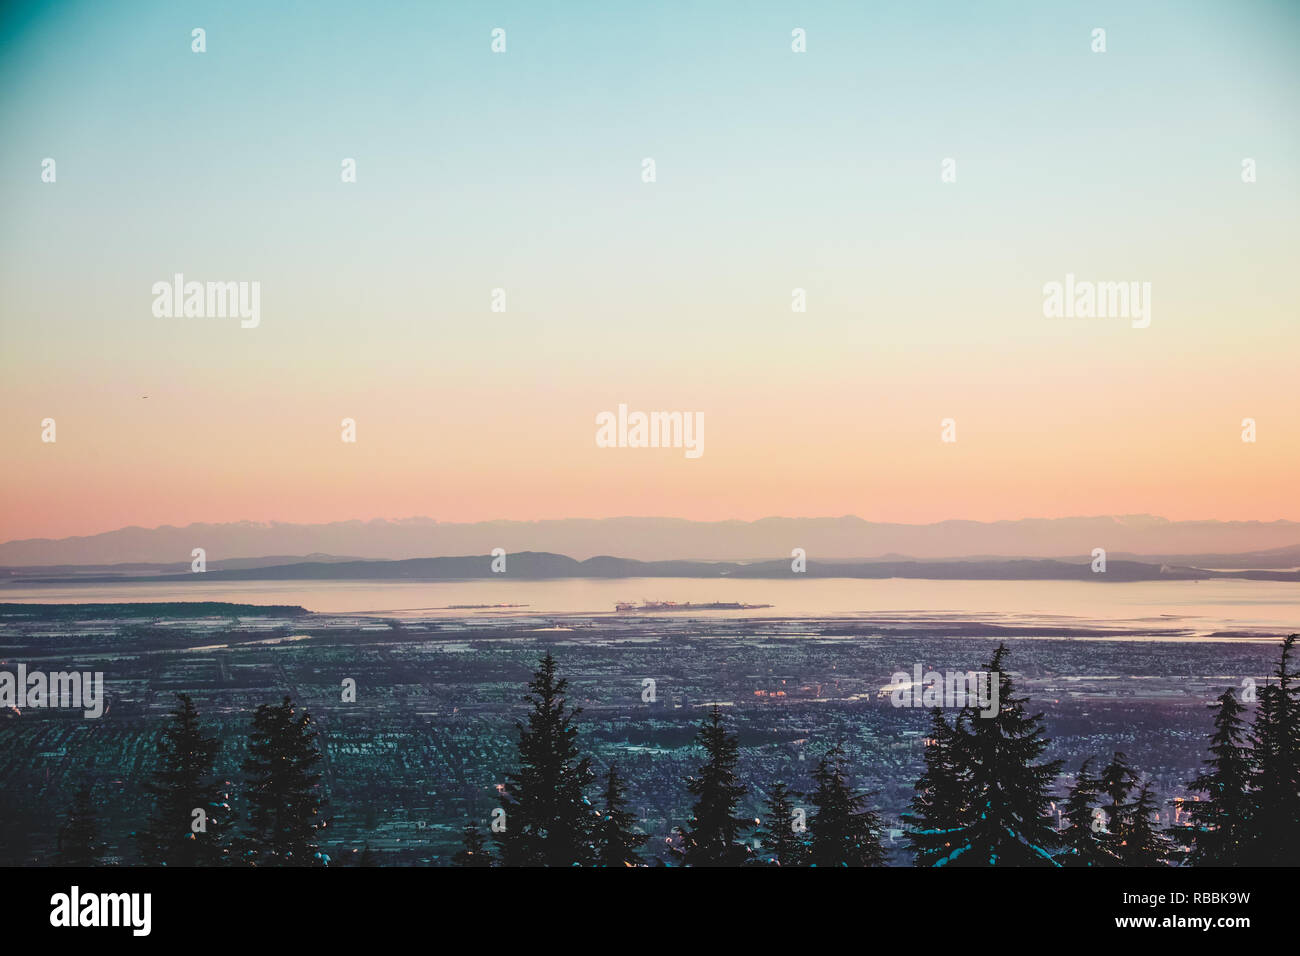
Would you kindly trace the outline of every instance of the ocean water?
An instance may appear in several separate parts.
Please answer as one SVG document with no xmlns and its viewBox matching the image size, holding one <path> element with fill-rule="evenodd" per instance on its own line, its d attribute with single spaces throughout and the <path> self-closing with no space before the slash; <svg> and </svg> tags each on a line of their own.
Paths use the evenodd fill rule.
<svg viewBox="0 0 1300 956">
<path fill-rule="evenodd" d="M 1060 627 L 1097 626 L 1156 631 L 1182 630 L 1202 635 L 1229 630 L 1273 635 L 1300 630 L 1300 584 L 1237 580 L 1140 582 L 866 580 L 792 577 L 788 580 L 686 579 L 669 578 L 518 580 L 511 579 L 435 582 L 205 581 L 200 575 L 181 583 L 156 582 L 42 586 L 29 584 L 0 586 L 0 602 L 69 603 L 196 601 L 298 605 L 319 613 L 422 617 L 612 615 L 619 601 L 727 602 L 774 605 L 768 609 L 658 613 L 646 616 L 849 618 L 907 621 L 975 621 Z M 448 609 L 453 605 L 502 605 L 526 605 L 518 608 Z"/>
</svg>

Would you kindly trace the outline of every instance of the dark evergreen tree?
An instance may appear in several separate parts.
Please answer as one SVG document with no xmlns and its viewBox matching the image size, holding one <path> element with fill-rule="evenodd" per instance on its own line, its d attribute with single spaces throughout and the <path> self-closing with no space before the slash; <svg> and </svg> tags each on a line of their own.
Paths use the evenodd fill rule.
<svg viewBox="0 0 1300 956">
<path fill-rule="evenodd" d="M 625 786 L 618 774 L 616 765 L 611 764 L 607 774 L 603 795 L 604 804 L 595 831 L 595 856 L 597 865 L 611 867 L 639 866 L 643 863 L 638 851 L 648 841 L 648 836 L 635 830 L 635 815 L 627 809 Z"/>
<path fill-rule="evenodd" d="M 594 779 L 589 757 L 578 757 L 576 719 L 582 709 L 567 707 L 567 680 L 558 676 L 556 662 L 548 651 L 528 686 L 531 692 L 523 698 L 532 706 L 526 725 L 517 723 L 519 769 L 508 777 L 503 793 L 506 829 L 498 837 L 503 866 L 560 866 L 589 865 L 594 859 L 593 836 L 596 814 L 584 792 Z"/>
<path fill-rule="evenodd" d="M 46 858 L 42 855 L 47 849 L 44 840 L 37 837 L 45 827 L 41 826 L 48 821 L 48 811 L 43 801 L 37 807 L 36 800 L 27 794 L 25 788 L 0 786 L 0 868 L 27 866 L 52 865 L 58 861 L 56 857 Z M 1 746 L 11 746 L 0 730 L 0 740 L 6 740 Z M 0 714 L 0 729 L 6 725 Z"/>
<path fill-rule="evenodd" d="M 1252 769 L 1245 722 L 1241 716 L 1245 709 L 1230 689 L 1226 689 L 1210 707 L 1214 714 L 1214 728 L 1209 747 L 1211 756 L 1203 762 L 1208 768 L 1189 784 L 1189 789 L 1205 793 L 1205 799 L 1189 803 L 1191 850 L 1190 861 L 1195 865 L 1218 866 L 1235 866 L 1244 863 L 1249 849 L 1251 795 L 1249 791 Z"/>
<path fill-rule="evenodd" d="M 745 822 L 736 816 L 737 805 L 747 790 L 739 783 L 736 773 L 739 749 L 737 738 L 727 732 L 716 704 L 700 729 L 697 739 L 707 756 L 697 775 L 688 781 L 687 789 L 696 799 L 688 826 L 677 830 L 682 845 L 673 849 L 674 854 L 685 866 L 736 866 L 744 864 L 749 856 L 749 847 L 738 838 Z"/>
<path fill-rule="evenodd" d="M 460 867 L 482 868 L 493 866 L 493 859 L 487 841 L 476 825 L 468 824 L 463 831 L 462 848 L 453 857 L 453 864 Z"/>
<path fill-rule="evenodd" d="M 1139 787 L 1137 795 L 1127 819 L 1125 838 L 1119 848 L 1121 865 L 1132 867 L 1146 867 L 1167 864 L 1171 851 L 1171 840 L 1159 830 L 1155 822 L 1158 802 L 1152 790 L 1152 783 L 1148 780 Z"/>
<path fill-rule="evenodd" d="M 983 718 L 976 709 L 966 708 L 966 726 L 954 749 L 962 773 L 968 776 L 968 817 L 959 823 L 952 835 L 953 849 L 934 865 L 979 866 L 1057 866 L 1053 855 L 1059 844 L 1059 835 L 1049 817 L 1053 783 L 1060 769 L 1061 761 L 1036 762 L 1050 743 L 1043 733 L 1041 714 L 1029 715 L 1025 709 L 1026 698 L 1015 696 L 1012 680 L 1004 668 L 1007 649 L 1004 644 L 998 647 L 985 671 L 999 681 L 999 713 Z"/>
<path fill-rule="evenodd" d="M 933 866 L 946 859 L 954 848 L 954 842 L 970 823 L 969 789 L 971 776 L 964 765 L 958 750 L 965 735 L 962 712 L 957 715 L 954 725 L 949 725 L 941 709 L 935 708 L 931 713 L 931 723 L 923 756 L 925 770 L 917 781 L 909 812 L 902 814 L 916 866 Z"/>
<path fill-rule="evenodd" d="M 1115 865 L 1124 859 L 1123 843 L 1127 840 L 1135 806 L 1130 796 L 1138 781 L 1138 775 L 1123 752 L 1115 752 L 1109 764 L 1103 769 L 1100 779 L 1100 792 L 1104 799 L 1101 807 L 1106 816 L 1106 827 L 1101 837 L 1101 842 L 1108 864 Z"/>
<path fill-rule="evenodd" d="M 279 705 L 261 705 L 255 714 L 248 740 L 248 755 L 243 765 L 246 776 L 245 796 L 249 809 L 243 841 L 243 860 L 249 864 L 264 866 L 303 866 L 326 865 L 328 860 L 318 847 L 320 831 L 328 825 L 323 815 L 325 804 L 317 765 L 323 760 L 313 723 L 307 711 L 297 709 L 287 695 Z"/>
<path fill-rule="evenodd" d="M 1104 837 L 1104 818 L 1100 805 L 1101 780 L 1090 771 L 1093 758 L 1089 757 L 1082 764 L 1065 802 L 1064 818 L 1067 824 L 1061 836 L 1065 847 L 1059 859 L 1063 866 L 1101 866 L 1113 862 Z"/>
<path fill-rule="evenodd" d="M 788 789 L 784 783 L 779 782 L 773 785 L 771 792 L 765 802 L 765 815 L 755 833 L 762 849 L 762 864 L 791 867 L 807 865 L 809 839 L 805 822 L 801 828 L 796 829 L 795 806 L 794 801 L 802 795 Z"/>
<path fill-rule="evenodd" d="M 219 748 L 219 741 L 203 731 L 197 710 L 188 694 L 177 694 L 177 704 L 157 746 L 158 763 L 152 780 L 145 784 L 145 791 L 154 799 L 150 821 L 138 837 L 143 863 L 152 866 L 209 866 L 223 863 L 227 852 L 224 838 L 229 824 L 230 809 L 225 788 L 212 778 L 212 770 Z"/>
<path fill-rule="evenodd" d="M 368 843 L 363 848 L 356 865 L 365 868 L 372 868 L 380 866 L 379 855 L 372 850 Z"/>
<path fill-rule="evenodd" d="M 879 816 L 867 806 L 868 795 L 857 793 L 846 782 L 846 754 L 836 745 L 822 758 L 812 775 L 816 787 L 809 800 L 817 808 L 808 825 L 812 835 L 809 864 L 820 867 L 848 867 L 881 866 L 885 864 L 885 853 L 880 841 L 882 826 Z"/>
<path fill-rule="evenodd" d="M 99 829 L 95 811 L 92 786 L 87 784 L 80 787 L 73 800 L 65 822 L 58 834 L 57 851 L 58 865 L 70 867 L 93 867 L 101 864 L 105 848 L 99 837 Z"/>
<path fill-rule="evenodd" d="M 1251 812 L 1253 837 L 1249 860 L 1252 864 L 1269 866 L 1294 865 L 1300 857 L 1300 674 L 1291 669 L 1291 658 L 1298 635 L 1292 634 L 1283 641 L 1278 664 L 1273 675 L 1278 681 L 1261 689 L 1251 736 L 1255 766 Z"/>
</svg>

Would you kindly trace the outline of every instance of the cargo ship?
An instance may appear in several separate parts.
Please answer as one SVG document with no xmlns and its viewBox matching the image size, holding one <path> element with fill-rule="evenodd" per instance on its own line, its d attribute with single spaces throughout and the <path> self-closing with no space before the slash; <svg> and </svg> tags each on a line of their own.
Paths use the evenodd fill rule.
<svg viewBox="0 0 1300 956">
<path fill-rule="evenodd" d="M 617 602 L 615 609 L 615 613 L 664 612 L 730 610 L 744 610 L 770 608 L 772 604 L 747 604 L 731 602 L 693 603 L 682 603 L 667 601 L 645 601 L 640 605 L 630 602 Z"/>
</svg>

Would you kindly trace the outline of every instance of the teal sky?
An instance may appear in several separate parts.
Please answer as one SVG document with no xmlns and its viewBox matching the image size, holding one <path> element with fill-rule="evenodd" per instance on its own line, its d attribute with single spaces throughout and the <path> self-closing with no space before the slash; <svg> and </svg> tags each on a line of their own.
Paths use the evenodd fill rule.
<svg viewBox="0 0 1300 956">
<path fill-rule="evenodd" d="M 717 389 L 731 386 L 737 413 L 789 390 L 851 403 L 858 382 L 913 383 L 942 405 L 953 381 L 973 389 L 1051 387 L 1016 377 L 1032 366 L 1044 383 L 1073 381 L 1081 363 L 1140 408 L 1161 400 L 1177 382 L 1227 379 L 1251 408 L 1272 408 L 1286 363 L 1300 353 L 1300 295 L 1294 285 L 1300 176 L 1300 4 L 1287 2 L 1017 3 L 465 3 L 77 2 L 8 4 L 0 23 L 0 369 L 7 381 L 6 442 L 61 398 L 89 403 L 150 388 L 190 406 L 266 415 L 287 388 L 334 408 L 402 382 L 401 402 L 456 409 L 480 401 L 526 417 L 534 393 L 558 394 L 583 419 L 622 400 L 727 413 Z M 1042 319 L 1041 286 L 1065 275 L 1152 281 L 1157 291 L 1153 326 L 1137 339 L 1120 324 L 1065 327 Z M 262 328 L 241 336 L 214 322 L 161 326 L 148 315 L 150 284 L 173 275 L 262 281 Z M 809 316 L 790 316 L 791 288 L 809 290 Z M 510 292 L 506 316 L 486 311 L 490 288 Z M 1258 160 L 1259 183 L 1240 183 L 1242 157 Z M 357 159 L 358 183 L 339 183 L 341 158 Z M 58 184 L 40 183 L 40 161 L 57 159 Z M 942 158 L 957 159 L 958 182 L 939 183 Z M 490 53 L 492 28 L 507 29 L 508 53 Z M 792 28 L 807 30 L 808 53 L 790 53 Z M 640 183 L 640 161 L 656 159 L 658 183 Z M 190 52 L 191 28 L 207 30 L 207 53 Z M 1107 30 L 1107 53 L 1090 52 L 1092 28 Z M 821 514 L 817 502 L 770 509 Z"/>
<path fill-rule="evenodd" d="M 55 275 L 103 305 L 148 274 L 180 270 L 277 276 L 282 285 L 311 283 L 315 307 L 401 295 L 407 287 L 446 307 L 478 302 L 484 282 L 549 297 L 572 285 L 595 297 L 685 294 L 734 302 L 761 296 L 773 267 L 834 297 L 829 275 L 843 268 L 861 282 L 884 281 L 929 245 L 947 269 L 982 274 L 999 245 L 1046 275 L 1140 257 L 1141 274 L 1185 262 L 1187 232 L 1253 218 L 1235 176 L 1242 155 L 1258 158 L 1277 239 L 1295 217 L 1298 5 L 1289 3 L 885 4 L 566 4 L 325 3 L 13 3 L 3 24 L 0 177 L 6 226 L 0 235 L 9 281 Z M 59 160 L 61 204 L 53 205 L 31 169 L 45 155 Z M 658 189 L 633 189 L 643 155 L 658 161 Z M 958 158 L 958 189 L 936 190 L 937 163 Z M 566 329 L 609 333 L 604 317 L 583 309 Z M 341 157 L 359 160 L 357 188 L 339 190 Z M 509 53 L 494 57 L 487 46 L 494 25 L 508 30 Z M 809 53 L 790 54 L 789 30 L 808 30 Z M 208 53 L 190 53 L 189 29 L 207 29 Z M 1108 53 L 1089 52 L 1092 27 L 1107 28 Z M 966 268 L 948 253 L 954 243 L 972 248 Z M 476 280 L 463 290 L 444 287 L 447 276 Z M 747 318 L 716 326 L 742 334 Z"/>
</svg>

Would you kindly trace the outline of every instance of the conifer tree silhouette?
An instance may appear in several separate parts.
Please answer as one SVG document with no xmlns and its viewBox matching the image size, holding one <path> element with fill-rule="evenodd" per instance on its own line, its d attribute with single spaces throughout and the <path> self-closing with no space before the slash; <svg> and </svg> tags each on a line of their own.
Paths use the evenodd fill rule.
<svg viewBox="0 0 1300 956">
<path fill-rule="evenodd" d="M 93 867 L 101 864 L 105 848 L 99 837 L 99 829 L 95 809 L 92 784 L 84 784 L 78 790 L 69 809 L 66 820 L 58 835 L 57 856 L 59 865 L 69 867 Z"/>
<path fill-rule="evenodd" d="M 970 822 L 969 773 L 963 765 L 958 750 L 965 733 L 963 723 L 965 714 L 958 712 L 954 725 L 950 725 L 939 708 L 931 710 L 931 723 L 925 742 L 924 771 L 917 781 L 909 812 L 902 814 L 907 829 L 906 838 L 913 852 L 915 866 L 933 866 L 947 858 L 954 848 L 954 842 Z"/>
<path fill-rule="evenodd" d="M 1042 714 L 1028 715 L 1025 709 L 1026 698 L 1015 696 L 1013 682 L 1004 668 L 1008 648 L 1002 643 L 995 652 L 985 671 L 999 681 L 999 713 L 983 718 L 974 708 L 967 708 L 964 716 L 965 726 L 953 747 L 959 774 L 966 779 L 968 814 L 953 830 L 950 851 L 933 865 L 980 866 L 1055 866 L 1054 852 L 1059 846 L 1059 835 L 1048 817 L 1054 783 L 1062 762 L 1036 762 L 1050 743 L 1043 734 Z"/>
<path fill-rule="evenodd" d="M 782 781 L 773 785 L 771 792 L 765 801 L 765 813 L 755 834 L 761 844 L 763 858 L 761 862 L 770 865 L 790 867 L 807 865 L 809 842 L 806 826 L 798 831 L 795 827 L 795 800 L 803 795 L 792 791 Z"/>
<path fill-rule="evenodd" d="M 882 826 L 879 816 L 866 806 L 868 795 L 856 793 L 846 782 L 846 754 L 837 744 L 822 758 L 812 775 L 816 788 L 809 799 L 817 809 L 809 824 L 812 836 L 809 865 L 820 867 L 860 867 L 885 865 L 885 852 L 880 841 Z"/>
<path fill-rule="evenodd" d="M 139 836 L 140 851 L 146 866 L 211 866 L 224 862 L 227 851 L 225 840 L 231 809 L 224 787 L 212 779 L 212 769 L 220 747 L 218 739 L 204 734 L 197 710 L 188 694 L 177 694 L 177 704 L 157 745 L 158 762 L 153 777 L 143 788 L 154 800 L 150 820 Z"/>
<path fill-rule="evenodd" d="M 1205 799 L 1189 803 L 1191 850 L 1190 861 L 1193 865 L 1234 866 L 1244 863 L 1250 847 L 1250 827 L 1252 756 L 1246 740 L 1248 732 L 1242 715 L 1245 709 L 1229 687 L 1209 706 L 1214 713 L 1214 730 L 1210 740 L 1210 757 L 1203 761 L 1207 769 L 1188 784 L 1190 790 L 1204 792 Z"/>
<path fill-rule="evenodd" d="M 460 867 L 480 868 L 493 866 L 493 859 L 487 841 L 476 825 L 469 824 L 464 828 L 462 840 L 462 847 L 453 857 L 453 864 Z"/>
<path fill-rule="evenodd" d="M 1260 690 L 1251 736 L 1255 766 L 1252 783 L 1253 792 L 1251 814 L 1253 835 L 1249 861 L 1258 866 L 1294 865 L 1300 853 L 1300 674 L 1291 669 L 1291 658 L 1298 635 L 1292 634 L 1284 640 L 1273 676 L 1277 679 Z"/>
<path fill-rule="evenodd" d="M 590 865 L 594 859 L 593 834 L 597 814 L 584 792 L 594 779 L 590 758 L 578 755 L 576 719 L 582 709 L 567 707 L 567 679 L 558 676 L 557 663 L 549 651 L 539 664 L 524 699 L 533 706 L 525 724 L 518 723 L 518 770 L 509 775 L 502 795 L 506 830 L 497 836 L 503 866 L 561 866 Z"/>
<path fill-rule="evenodd" d="M 1149 867 L 1167 863 L 1171 850 L 1171 841 L 1153 822 L 1158 803 L 1153 791 L 1152 782 L 1148 780 L 1140 786 L 1127 820 L 1125 838 L 1119 849 L 1121 865 L 1132 867 Z"/>
<path fill-rule="evenodd" d="M 1063 866 L 1074 867 L 1104 866 L 1113 861 L 1104 838 L 1104 818 L 1100 805 L 1101 779 L 1090 771 L 1094 758 L 1089 756 L 1082 764 L 1065 801 L 1063 815 L 1067 825 L 1062 834 L 1064 849 L 1059 859 Z"/>
<path fill-rule="evenodd" d="M 308 712 L 296 708 L 288 695 L 279 705 L 261 705 L 256 711 L 248 739 L 248 755 L 243 765 L 246 776 L 245 797 L 249 810 L 243 841 L 243 862 L 260 866 L 327 866 L 328 858 L 319 848 L 320 831 L 327 827 L 320 773 L 314 768 L 324 759 L 318 747 L 316 729 Z"/>
<path fill-rule="evenodd" d="M 627 808 L 626 790 L 624 782 L 618 774 L 616 765 L 610 764 L 603 792 L 603 806 L 595 831 L 596 865 L 611 867 L 639 866 L 643 863 L 638 850 L 648 841 L 648 836 L 635 830 L 635 816 Z"/>
<path fill-rule="evenodd" d="M 739 750 L 737 738 L 727 733 L 718 707 L 714 705 L 696 738 L 705 751 L 706 761 L 687 783 L 687 790 L 696 797 L 691 819 L 685 828 L 677 828 L 682 846 L 673 848 L 673 854 L 686 866 L 739 866 L 749 858 L 749 847 L 738 840 L 745 822 L 736 816 L 737 806 L 747 789 L 739 783 L 736 772 Z"/>
<path fill-rule="evenodd" d="M 379 855 L 371 849 L 368 843 L 363 847 L 356 865 L 363 868 L 372 868 L 380 866 Z"/>
<path fill-rule="evenodd" d="M 1106 854 L 1105 865 L 1118 865 L 1124 858 L 1123 845 L 1128 837 L 1135 805 L 1129 798 L 1138 781 L 1138 775 L 1123 752 L 1115 752 L 1111 760 L 1103 770 L 1100 777 L 1100 792 L 1104 799 L 1101 807 L 1106 816 L 1106 826 L 1101 838 L 1101 844 Z"/>
</svg>

